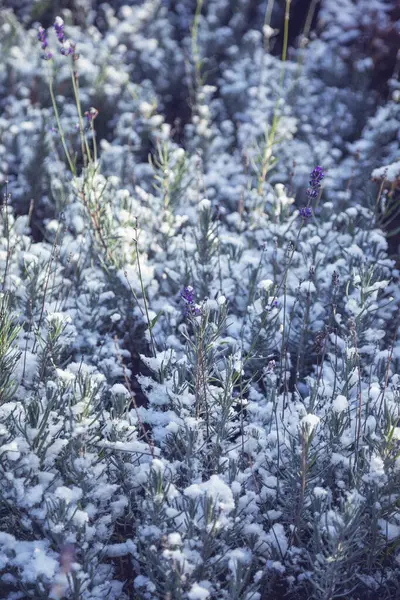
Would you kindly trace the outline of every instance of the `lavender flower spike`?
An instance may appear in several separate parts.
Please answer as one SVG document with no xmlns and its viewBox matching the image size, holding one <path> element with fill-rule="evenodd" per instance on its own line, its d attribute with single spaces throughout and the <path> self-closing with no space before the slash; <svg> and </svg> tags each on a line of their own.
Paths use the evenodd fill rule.
<svg viewBox="0 0 400 600">
<path fill-rule="evenodd" d="M 192 286 L 188 286 L 184 288 L 184 289 L 181 293 L 181 297 L 183 298 L 186 303 L 186 304 L 190 306 L 194 304 L 194 289 Z"/>
<path fill-rule="evenodd" d="M 309 200 L 311 201 L 317 199 L 319 195 L 321 187 L 321 182 L 325 175 L 322 166 L 316 166 L 310 175 L 310 179 L 309 183 L 310 187 L 308 188 L 306 193 Z"/>
<path fill-rule="evenodd" d="M 37 37 L 38 39 L 42 44 L 42 49 L 45 50 L 48 46 L 47 34 L 45 29 L 41 26 L 38 31 Z"/>
<path fill-rule="evenodd" d="M 191 286 L 186 286 L 179 296 L 184 300 L 186 304 L 185 309 L 185 314 L 187 315 L 190 313 L 196 315 L 200 314 L 200 310 L 198 306 L 194 303 L 194 288 Z"/>
<path fill-rule="evenodd" d="M 73 54 L 74 52 L 75 45 L 70 41 L 72 40 L 68 40 L 63 42 L 61 49 L 60 47 L 60 53 L 65 56 L 69 56 Z"/>
<path fill-rule="evenodd" d="M 89 124 L 93 122 L 96 117 L 98 116 L 99 112 L 96 108 L 92 107 L 89 110 L 84 113 L 85 116 Z"/>
<path fill-rule="evenodd" d="M 57 16 L 54 23 L 54 28 L 58 39 L 61 44 L 64 43 L 65 39 L 64 34 L 64 22 L 62 18 L 58 16 Z"/>
<path fill-rule="evenodd" d="M 312 172 L 310 176 L 310 185 L 313 187 L 320 185 L 322 180 L 323 179 L 325 175 L 322 167 L 320 166 L 316 166 Z"/>
<path fill-rule="evenodd" d="M 312 215 L 312 209 L 309 207 L 302 207 L 299 212 L 300 216 L 301 217 L 305 220 L 309 219 Z"/>
<path fill-rule="evenodd" d="M 40 25 L 38 32 L 37 37 L 39 41 L 41 44 L 42 49 L 45 50 L 47 49 L 49 44 L 48 43 L 46 30 L 41 26 Z M 42 57 L 43 59 L 48 60 L 52 58 L 53 54 L 50 52 L 46 52 Z"/>
</svg>

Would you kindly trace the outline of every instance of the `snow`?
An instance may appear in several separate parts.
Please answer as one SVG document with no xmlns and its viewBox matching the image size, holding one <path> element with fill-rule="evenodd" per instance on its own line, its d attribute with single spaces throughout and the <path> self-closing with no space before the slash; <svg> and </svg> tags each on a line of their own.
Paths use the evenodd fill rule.
<svg viewBox="0 0 400 600">
<path fill-rule="evenodd" d="M 1 453 L 5 452 L 8 460 L 11 461 L 16 461 L 20 458 L 21 454 L 18 447 L 17 441 L 13 441 L 8 444 L 4 444 L 0 446 L 0 449 Z"/>
<path fill-rule="evenodd" d="M 168 536 L 168 544 L 171 546 L 180 546 L 183 544 L 182 539 L 180 534 L 176 532 L 172 533 L 171 532 Z"/>
<path fill-rule="evenodd" d="M 267 279 L 260 281 L 258 284 L 258 288 L 266 292 L 268 292 L 271 288 L 273 285 L 273 281 L 269 279 Z"/>
<path fill-rule="evenodd" d="M 155 458 L 156 459 L 153 459 L 151 464 L 152 468 L 155 472 L 159 474 L 163 474 L 165 470 L 165 465 L 163 461 L 159 459 Z"/>
<path fill-rule="evenodd" d="M 320 421 L 320 419 L 317 415 L 313 414 L 308 414 L 302 418 L 300 422 L 301 427 L 305 429 L 309 434 L 313 432 L 313 431 L 318 425 Z"/>
<path fill-rule="evenodd" d="M 63 500 L 68 504 L 74 503 L 80 500 L 82 496 L 82 489 L 75 486 L 72 486 L 69 488 L 65 486 L 60 486 L 56 488 L 54 493 L 56 497 Z"/>
<path fill-rule="evenodd" d="M 118 488 L 118 484 L 106 484 L 104 485 L 103 485 L 97 490 L 92 494 L 92 498 L 101 500 L 103 502 L 110 500 L 111 498 Z"/>
<path fill-rule="evenodd" d="M 77 509 L 78 510 L 74 510 L 72 520 L 78 527 L 84 527 L 87 522 L 88 524 L 89 520 L 89 516 L 87 512 Z"/>
<path fill-rule="evenodd" d="M 240 565 L 247 565 L 251 562 L 252 554 L 249 550 L 246 550 L 241 548 L 237 548 L 229 553 L 229 557 L 228 566 L 230 570 L 234 575 Z"/>
<path fill-rule="evenodd" d="M 275 523 L 271 528 L 269 532 L 266 537 L 270 545 L 278 550 L 282 557 L 284 556 L 288 548 L 288 541 L 283 525 L 279 523 Z"/>
<path fill-rule="evenodd" d="M 400 176 L 400 161 L 396 161 L 390 164 L 373 170 L 372 175 L 373 179 L 381 180 L 385 180 L 389 182 L 395 182 Z"/>
<path fill-rule="evenodd" d="M 318 498 L 322 499 L 327 497 L 329 493 L 328 490 L 318 486 L 317 486 L 313 488 L 313 493 L 316 498 Z"/>
<path fill-rule="evenodd" d="M 391 541 L 400 538 L 400 525 L 395 525 L 397 524 L 389 523 L 387 520 L 381 519 L 378 520 L 378 525 L 381 531 L 382 535 L 383 535 L 388 538 L 387 539 Z"/>
<path fill-rule="evenodd" d="M 213 500 L 217 508 L 225 512 L 229 512 L 234 509 L 235 505 L 232 491 L 226 483 L 217 475 L 212 475 L 209 480 L 199 484 L 194 484 L 184 489 L 184 495 L 195 500 L 205 494 Z"/>
<path fill-rule="evenodd" d="M 376 418 L 372 415 L 369 415 L 366 420 L 365 425 L 367 432 L 369 432 L 370 433 L 375 431 L 377 424 Z"/>
<path fill-rule="evenodd" d="M 363 481 L 370 483 L 374 483 L 380 485 L 384 479 L 386 480 L 385 466 L 383 461 L 381 457 L 374 453 L 371 457 L 369 463 L 369 472 L 363 476 Z"/>
<path fill-rule="evenodd" d="M 340 394 L 333 400 L 332 404 L 332 408 L 335 413 L 341 413 L 348 409 L 348 401 L 346 397 Z"/>
<path fill-rule="evenodd" d="M 316 288 L 313 282 L 311 281 L 303 281 L 299 286 L 301 291 L 307 293 L 314 293 L 316 292 Z"/>
<path fill-rule="evenodd" d="M 196 583 L 194 584 L 193 584 L 189 592 L 188 593 L 188 599 L 191 600 L 206 600 L 210 598 L 210 594 L 208 590 L 204 587 Z"/>
<path fill-rule="evenodd" d="M 67 370 L 62 370 L 64 369 L 57 368 L 56 371 L 58 378 L 64 382 L 66 384 L 73 382 L 75 378 L 74 374 Z"/>
<path fill-rule="evenodd" d="M 60 453 L 68 444 L 68 440 L 60 438 L 55 440 L 52 444 L 49 445 L 46 451 L 46 456 L 44 460 L 44 464 L 48 467 L 52 465 Z"/>
<path fill-rule="evenodd" d="M 46 64 L 26 2 L 10 1 L 0 39 L 3 68 L 0 74 L 0 182 L 9 173 L 10 200 L 1 212 L 0 268 L 6 279 L 0 297 L 0 321 L 7 317 L 17 333 L 0 347 L 0 482 L 11 517 L 1 521 L 0 560 L 8 600 L 29 596 L 68 597 L 73 579 L 86 600 L 127 600 L 118 563 L 133 560 L 137 593 L 147 600 L 221 598 L 261 599 L 266 576 L 304 596 L 311 581 L 320 582 L 352 515 L 356 515 L 360 539 L 368 539 L 371 513 L 379 524 L 379 543 L 371 545 L 371 565 L 387 556 L 379 575 L 383 590 L 399 565 L 385 545 L 400 536 L 395 479 L 400 470 L 398 446 L 400 342 L 392 336 L 400 298 L 398 268 L 365 187 L 373 176 L 376 192 L 386 176 L 380 201 L 382 212 L 390 207 L 400 175 L 397 132 L 400 116 L 395 77 L 387 81 L 385 98 L 368 83 L 385 55 L 394 16 L 382 0 L 322 0 L 301 55 L 301 78 L 297 58 L 289 52 L 281 91 L 282 60 L 271 48 L 284 19 L 284 3 L 274 2 L 272 28 L 263 10 L 252 11 L 251 30 L 245 18 L 252 1 L 240 0 L 231 16 L 227 0 L 210 0 L 199 16 L 197 44 L 208 85 L 196 76 L 188 107 L 184 83 L 196 75 L 185 51 L 192 45 L 193 2 L 146 2 L 118 8 L 111 3 L 87 12 L 90 2 L 82 0 L 82 20 L 70 14 L 64 29 L 77 42 L 80 98 L 83 114 L 99 102 L 100 117 L 94 121 L 99 157 L 84 164 L 78 157 L 75 177 L 70 172 L 48 98 L 49 68 L 57 73 L 54 88 L 67 145 L 74 159 L 81 145 L 69 65 L 51 28 L 47 34 L 54 61 Z M 358 573 L 372 586 L 377 574 L 367 573 L 360 554 L 346 570 L 347 586 L 360 596 Z M 308 203 L 310 173 L 320 163 L 325 173 L 319 200 Z M 202 312 L 194 319 L 186 310 L 179 293 L 189 285 Z M 310 469 L 304 496 L 298 479 L 305 448 Z M 121 414 L 115 408 L 131 398 L 130 386 L 138 404 Z M 305 534 L 293 541 L 299 505 Z M 65 558 L 64 540 L 80 549 L 76 557 Z M 298 209 L 309 204 L 314 218 L 299 220 Z M 361 424 L 358 450 L 363 459 L 355 461 L 354 446 Z M 270 135 L 274 113 L 278 117 L 272 148 Z M 89 147 L 93 147 L 91 127 L 84 115 Z M 177 111 L 172 124 L 167 114 L 172 105 Z M 63 331 L 55 342 L 50 336 L 59 327 Z M 330 594 L 343 593 L 338 580 Z M 159 315 L 150 334 L 148 321 Z M 322 554 L 309 561 L 318 546 Z"/>
<path fill-rule="evenodd" d="M 31 507 L 35 505 L 35 504 L 39 504 L 42 499 L 44 491 L 43 485 L 39 484 L 38 485 L 28 488 L 27 489 L 25 495 L 24 502 L 26 506 Z"/>
<path fill-rule="evenodd" d="M 55 312 L 50 312 L 52 313 L 47 313 L 46 316 L 47 319 L 50 323 L 54 321 L 62 323 L 71 323 L 72 321 L 71 316 L 65 313 Z"/>
<path fill-rule="evenodd" d="M 130 396 L 130 392 L 129 391 L 123 384 L 117 383 L 113 385 L 110 390 L 113 395 L 117 395 Z"/>
<path fill-rule="evenodd" d="M 33 561 L 31 563 L 30 567 L 25 567 L 24 569 L 23 578 L 29 580 L 35 580 L 38 576 L 43 575 L 50 579 L 54 576 L 54 575 L 58 566 L 58 562 L 54 558 L 47 556 L 45 552 L 40 548 L 35 548 L 34 551 Z"/>
<path fill-rule="evenodd" d="M 201 200 L 199 204 L 199 210 L 202 211 L 210 210 L 211 206 L 211 201 L 205 198 Z"/>
</svg>

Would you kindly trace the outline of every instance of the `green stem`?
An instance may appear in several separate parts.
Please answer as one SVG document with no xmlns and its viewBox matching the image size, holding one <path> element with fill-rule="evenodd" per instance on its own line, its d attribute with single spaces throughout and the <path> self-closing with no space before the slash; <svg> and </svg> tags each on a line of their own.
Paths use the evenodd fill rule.
<svg viewBox="0 0 400 600">
<path fill-rule="evenodd" d="M 204 0 L 197 0 L 197 4 L 192 29 L 192 51 L 193 59 L 195 64 L 196 80 L 196 85 L 199 85 L 201 82 L 201 65 L 199 59 L 198 37 L 198 33 L 199 21 Z"/>
<path fill-rule="evenodd" d="M 305 223 L 301 223 L 292 252 L 289 259 L 288 264 L 284 272 L 282 280 L 276 291 L 272 300 L 271 305 L 274 303 L 277 298 L 277 295 L 282 287 L 282 286 L 286 284 L 286 280 L 287 274 L 293 258 L 300 235 L 302 229 Z M 255 337 L 247 354 L 242 363 L 242 369 L 248 361 L 252 357 L 252 353 L 255 348 L 260 335 L 269 315 L 269 311 L 265 311 L 265 313 L 260 325 L 259 331 Z M 235 379 L 234 384 L 236 384 L 239 379 L 240 375 Z"/>
<path fill-rule="evenodd" d="M 309 35 L 317 4 L 321 0 L 312 0 L 307 15 L 302 36 L 297 64 L 297 71 L 296 73 L 295 88 L 298 83 L 303 65 L 304 59 L 304 51 Z"/>
<path fill-rule="evenodd" d="M 90 163 L 92 161 L 91 154 L 88 142 L 84 131 L 82 113 L 79 95 L 79 86 L 77 78 L 77 72 L 71 69 L 71 75 L 74 93 L 78 114 L 80 132 L 82 151 L 82 153 L 85 165 L 86 167 L 86 160 L 88 159 Z M 85 153 L 85 148 L 86 150 L 86 156 Z"/>
<path fill-rule="evenodd" d="M 94 162 L 96 166 L 97 160 L 97 148 L 96 133 L 94 127 L 94 123 L 92 119 L 91 124 L 92 136 L 93 144 Z"/>
<path fill-rule="evenodd" d="M 136 230 L 136 237 L 134 241 L 135 243 L 136 257 L 141 288 L 143 299 L 146 317 L 147 322 L 151 341 L 152 352 L 154 357 L 156 356 L 156 348 L 153 334 L 152 329 L 150 317 L 148 309 L 148 304 L 144 285 L 143 280 L 140 262 L 139 256 L 137 234 L 137 227 Z"/>
<path fill-rule="evenodd" d="M 76 169 L 73 163 L 68 150 L 66 143 L 63 129 L 61 123 L 57 106 L 54 94 L 53 85 L 53 80 L 50 76 L 49 83 L 49 87 L 53 108 L 55 115 L 58 129 L 65 154 L 69 164 L 70 169 L 74 178 L 76 178 Z"/>
<path fill-rule="evenodd" d="M 289 25 L 291 0 L 286 0 L 284 23 L 284 35 L 281 62 L 282 60 L 282 66 L 279 84 L 279 92 L 275 103 L 273 119 L 267 144 L 264 151 L 261 175 L 260 173 L 258 184 L 258 193 L 261 194 L 262 184 L 268 172 L 269 163 L 272 153 L 272 149 L 274 142 L 279 119 L 278 113 L 279 103 L 282 96 L 284 79 L 286 68 L 288 41 Z"/>
</svg>

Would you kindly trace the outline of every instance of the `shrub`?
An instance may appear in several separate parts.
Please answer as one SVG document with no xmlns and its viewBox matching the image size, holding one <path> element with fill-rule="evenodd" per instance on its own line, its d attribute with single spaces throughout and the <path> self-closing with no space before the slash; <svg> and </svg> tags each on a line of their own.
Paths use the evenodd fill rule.
<svg viewBox="0 0 400 600">
<path fill-rule="evenodd" d="M 400 378 L 398 270 L 382 228 L 397 214 L 395 194 L 397 84 L 391 80 L 392 95 L 381 107 L 367 80 L 352 80 L 329 0 L 322 2 L 316 31 L 307 30 L 299 49 L 289 47 L 288 19 L 282 31 L 283 55 L 273 55 L 272 3 L 234 2 L 162 3 L 150 0 L 114 9 L 107 4 L 94 9 L 87 28 L 74 10 L 56 18 L 54 30 L 23 28 L 11 9 L 2 11 L 0 27 L 1 166 L 5 192 L 1 211 L 0 274 L 0 588 L 4 598 L 195 600 L 211 599 L 262 600 L 280 597 L 317 599 L 392 597 L 399 583 Z M 364 6 L 343 2 L 341 18 L 349 17 L 348 50 L 361 52 L 351 33 Z M 387 19 L 386 7 L 376 2 L 376 18 Z M 281 18 L 291 14 L 288 0 Z"/>
</svg>

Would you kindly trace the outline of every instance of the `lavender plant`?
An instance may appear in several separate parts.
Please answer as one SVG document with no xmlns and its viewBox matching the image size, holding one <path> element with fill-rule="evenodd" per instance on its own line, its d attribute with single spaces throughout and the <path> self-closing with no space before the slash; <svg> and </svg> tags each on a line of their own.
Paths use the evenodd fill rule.
<svg viewBox="0 0 400 600">
<path fill-rule="evenodd" d="M 370 88 L 371 64 L 355 40 L 361 11 L 366 11 L 362 27 L 387 28 L 392 12 L 380 2 L 341 5 L 340 17 L 350 28 L 339 32 L 331 2 L 322 0 L 316 27 L 310 16 L 299 50 L 291 36 L 293 3 L 253 2 L 146 2 L 83 7 L 88 27 L 76 10 L 63 9 L 51 28 L 21 26 L 11 6 L 0 14 L 0 49 L 4 58 L 0 73 L 0 176 L 6 191 L 0 216 L 0 528 L 0 589 L 2 598 L 253 600 L 393 597 L 399 585 L 399 456 L 400 422 L 398 257 L 390 254 L 381 219 L 385 197 L 395 200 L 398 181 L 396 146 L 396 71 L 391 78 L 387 103 Z M 364 186 L 371 177 L 383 183 L 381 196 L 367 198 Z M 349 60 L 353 48 L 360 56 L 354 69 Z M 278 33 L 271 27 L 286 15 Z"/>
</svg>

